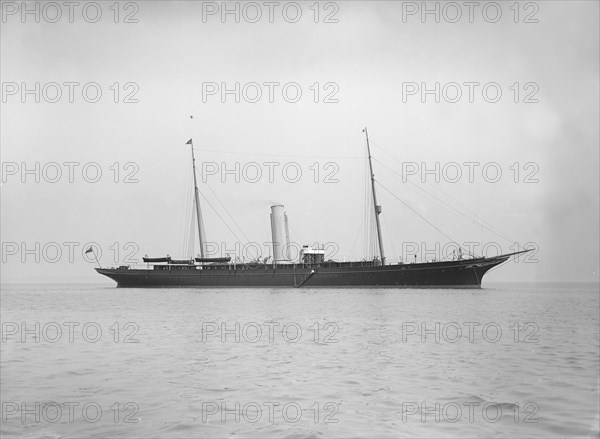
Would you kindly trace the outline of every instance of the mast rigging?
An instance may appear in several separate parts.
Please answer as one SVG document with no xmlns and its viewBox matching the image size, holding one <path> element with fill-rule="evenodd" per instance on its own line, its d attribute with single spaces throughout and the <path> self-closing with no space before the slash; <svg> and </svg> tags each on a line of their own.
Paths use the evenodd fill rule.
<svg viewBox="0 0 600 439">
<path fill-rule="evenodd" d="M 384 266 L 386 260 L 383 245 L 381 228 L 379 216 L 381 212 L 381 206 L 377 204 L 377 200 L 375 186 L 375 182 L 372 164 L 369 141 L 367 128 L 366 127 L 362 130 L 365 132 L 367 148 L 370 174 L 371 180 L 371 184 L 373 200 L 373 204 L 375 216 L 379 249 L 380 251 L 381 262 Z"/>
<path fill-rule="evenodd" d="M 195 159 L 193 147 L 193 142 L 191 138 L 189 142 L 191 147 L 192 159 L 193 170 L 194 188 L 194 196 L 196 211 L 197 222 L 198 230 L 198 234 L 200 249 L 200 254 L 201 258 L 204 258 L 204 244 L 203 246 L 204 237 L 202 231 L 202 220 L 200 208 L 199 197 L 199 190 L 197 184 L 196 170 L 195 163 Z"/>
</svg>

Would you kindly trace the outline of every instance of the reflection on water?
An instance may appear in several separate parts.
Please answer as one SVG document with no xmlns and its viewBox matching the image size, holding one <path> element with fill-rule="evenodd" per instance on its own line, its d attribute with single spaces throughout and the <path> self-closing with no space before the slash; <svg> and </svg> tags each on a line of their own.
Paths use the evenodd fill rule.
<svg viewBox="0 0 600 439">
<path fill-rule="evenodd" d="M 489 437 L 512 436 L 527 437 L 598 436 L 599 298 L 597 285 L 583 285 L 497 286 L 479 290 L 357 290 L 279 289 L 265 290 L 121 289 L 91 286 L 13 286 L 2 289 L 1 389 L 3 437 L 117 437 Z"/>
</svg>

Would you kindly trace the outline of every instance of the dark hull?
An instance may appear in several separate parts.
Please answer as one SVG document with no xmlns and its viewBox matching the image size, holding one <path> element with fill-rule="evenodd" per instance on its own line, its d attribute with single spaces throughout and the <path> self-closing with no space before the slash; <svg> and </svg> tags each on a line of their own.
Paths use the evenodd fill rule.
<svg viewBox="0 0 600 439">
<path fill-rule="evenodd" d="M 445 288 L 480 288 L 483 276 L 490 269 L 506 261 L 512 255 L 502 255 L 495 257 L 443 262 L 391 265 L 385 266 L 361 263 L 326 263 L 319 266 L 308 266 L 299 264 L 274 266 L 261 264 L 253 265 L 217 265 L 200 267 L 172 267 L 164 266 L 152 269 L 96 268 L 97 272 L 115 280 L 119 287 L 212 287 L 220 288 L 239 287 L 344 287 Z"/>
</svg>

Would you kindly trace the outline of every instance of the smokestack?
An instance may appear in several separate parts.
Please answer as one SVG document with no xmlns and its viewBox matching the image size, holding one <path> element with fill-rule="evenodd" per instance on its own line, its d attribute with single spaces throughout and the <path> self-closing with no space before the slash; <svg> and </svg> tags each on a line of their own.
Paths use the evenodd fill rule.
<svg viewBox="0 0 600 439">
<path fill-rule="evenodd" d="M 271 208 L 271 224 L 272 234 L 273 256 L 273 263 L 289 262 L 289 237 L 287 221 L 287 216 L 284 210 L 284 205 L 273 205 Z"/>
</svg>

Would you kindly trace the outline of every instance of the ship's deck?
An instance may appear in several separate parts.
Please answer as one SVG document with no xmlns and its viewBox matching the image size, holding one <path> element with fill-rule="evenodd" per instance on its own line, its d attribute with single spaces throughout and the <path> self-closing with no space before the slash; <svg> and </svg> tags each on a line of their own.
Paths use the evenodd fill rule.
<svg viewBox="0 0 600 439">
<path fill-rule="evenodd" d="M 490 258 L 479 258 L 456 260 L 423 262 L 417 263 L 407 263 L 386 264 L 384 267 L 379 260 L 367 261 L 350 261 L 346 262 L 330 261 L 310 264 L 306 263 L 277 264 L 267 263 L 221 263 L 187 264 L 148 264 L 144 267 L 139 266 L 135 267 L 123 266 L 118 269 L 137 269 L 167 271 L 186 271 L 203 270 L 208 271 L 212 270 L 225 271 L 265 270 L 280 271 L 301 271 L 309 269 L 366 269 L 376 267 L 387 269 L 401 268 L 406 269 L 432 268 L 452 265 L 450 266 L 485 262 L 489 262 L 501 256 Z"/>
</svg>

